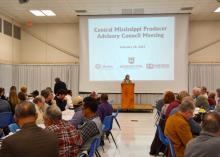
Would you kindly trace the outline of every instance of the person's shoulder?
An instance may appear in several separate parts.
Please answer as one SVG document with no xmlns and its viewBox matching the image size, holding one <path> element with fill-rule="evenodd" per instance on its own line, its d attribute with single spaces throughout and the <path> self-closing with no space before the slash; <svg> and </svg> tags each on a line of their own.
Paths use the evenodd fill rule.
<svg viewBox="0 0 220 157">
<path fill-rule="evenodd" d="M 47 132 L 47 133 L 51 132 L 55 132 L 60 129 L 56 124 L 52 124 L 52 125 L 46 127 L 45 129 Z"/>
<path fill-rule="evenodd" d="M 74 125 L 73 125 L 68 121 L 62 120 L 63 126 L 66 128 L 70 128 L 68 129 L 75 130 L 76 129 Z"/>
<path fill-rule="evenodd" d="M 3 140 L 4 143 L 6 144 L 10 144 L 16 142 L 14 141 L 19 141 L 19 140 L 22 136 L 21 131 L 17 131 L 19 132 L 14 133 L 16 134 L 10 135 Z"/>
<path fill-rule="evenodd" d="M 3 104 L 5 104 L 10 105 L 8 101 L 3 99 L 0 99 L 0 103 Z"/>
<path fill-rule="evenodd" d="M 219 146 L 220 144 L 220 138 L 218 137 L 213 137 L 209 139 L 208 142 L 209 143 L 213 145 L 215 145 Z"/>
<path fill-rule="evenodd" d="M 167 123 L 168 121 L 176 126 L 179 126 L 184 124 L 188 124 L 186 119 L 179 113 L 178 112 L 174 114 L 168 117 L 170 118 L 167 119 Z"/>
</svg>

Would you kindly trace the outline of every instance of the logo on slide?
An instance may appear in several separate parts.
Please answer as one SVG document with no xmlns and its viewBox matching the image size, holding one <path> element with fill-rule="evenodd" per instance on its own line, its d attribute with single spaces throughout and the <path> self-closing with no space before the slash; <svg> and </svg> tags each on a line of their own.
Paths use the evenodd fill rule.
<svg viewBox="0 0 220 157">
<path fill-rule="evenodd" d="M 146 68 L 149 69 L 153 69 L 154 67 L 154 65 L 152 64 L 146 64 Z"/>
<path fill-rule="evenodd" d="M 101 64 L 96 64 L 95 67 L 96 69 L 100 69 L 101 68 Z"/>
<path fill-rule="evenodd" d="M 170 67 L 170 65 L 168 64 L 146 64 L 146 69 L 169 69 Z"/>
<path fill-rule="evenodd" d="M 130 64 L 134 64 L 135 60 L 135 57 L 128 57 L 128 63 Z"/>
</svg>

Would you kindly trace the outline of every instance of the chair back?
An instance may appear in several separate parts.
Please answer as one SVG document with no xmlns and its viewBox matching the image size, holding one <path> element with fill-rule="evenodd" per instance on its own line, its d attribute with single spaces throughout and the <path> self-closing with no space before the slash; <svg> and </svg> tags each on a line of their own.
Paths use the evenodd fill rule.
<svg viewBox="0 0 220 157">
<path fill-rule="evenodd" d="M 12 112 L 2 112 L 4 113 L 0 113 L 0 128 L 3 128 L 7 126 L 12 123 L 13 123 L 13 119 Z"/>
<path fill-rule="evenodd" d="M 95 153 L 97 147 L 98 139 L 96 138 L 94 138 L 91 145 L 89 152 L 88 157 L 93 157 Z"/>
<path fill-rule="evenodd" d="M 97 138 L 96 149 L 98 149 L 99 145 L 100 147 L 101 141 L 101 137 L 99 138 Z"/>
<path fill-rule="evenodd" d="M 168 141 L 161 128 L 160 125 L 156 125 L 159 136 L 159 138 L 163 144 L 167 146 L 169 144 Z"/>
<path fill-rule="evenodd" d="M 119 108 L 117 108 L 116 112 L 114 112 L 112 113 L 113 119 L 115 116 L 116 118 L 119 112 Z"/>
<path fill-rule="evenodd" d="M 169 146 L 171 154 L 172 157 L 176 157 L 176 156 L 175 150 L 173 144 L 169 138 L 167 137 L 166 137 L 169 144 Z"/>
<path fill-rule="evenodd" d="M 10 131 L 10 132 L 15 133 L 19 128 L 19 126 L 15 123 L 13 123 L 8 126 Z"/>
<path fill-rule="evenodd" d="M 111 131 L 112 127 L 113 120 L 113 116 L 106 116 L 103 121 L 103 129 L 104 133 L 106 131 Z"/>
</svg>

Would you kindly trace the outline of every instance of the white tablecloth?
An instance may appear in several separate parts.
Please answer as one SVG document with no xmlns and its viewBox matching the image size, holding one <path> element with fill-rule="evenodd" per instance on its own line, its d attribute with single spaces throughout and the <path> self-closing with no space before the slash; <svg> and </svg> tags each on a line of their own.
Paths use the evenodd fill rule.
<svg viewBox="0 0 220 157">
<path fill-rule="evenodd" d="M 75 114 L 74 110 L 70 110 L 68 109 L 62 112 L 62 119 L 67 120 L 67 121 L 71 120 L 74 114 Z"/>
<path fill-rule="evenodd" d="M 75 114 L 74 110 L 70 110 L 68 109 L 62 112 L 62 119 L 67 121 L 71 120 L 74 114 Z M 44 129 L 45 127 L 45 125 L 43 124 L 37 124 L 38 126 Z"/>
</svg>

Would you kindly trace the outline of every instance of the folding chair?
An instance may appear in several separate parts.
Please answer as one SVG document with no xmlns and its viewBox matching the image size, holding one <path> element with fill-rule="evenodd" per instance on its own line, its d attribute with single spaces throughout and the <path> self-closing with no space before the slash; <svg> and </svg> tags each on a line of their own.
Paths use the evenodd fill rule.
<svg viewBox="0 0 220 157">
<path fill-rule="evenodd" d="M 110 134 L 113 140 L 116 147 L 117 149 L 117 145 L 114 138 L 112 132 L 111 134 L 113 120 L 113 116 L 107 116 L 104 118 L 103 125 L 103 132 L 108 133 Z M 108 135 L 107 138 L 109 141 Z"/>
<path fill-rule="evenodd" d="M 172 157 L 176 157 L 175 149 L 174 148 L 173 144 L 169 138 L 167 137 L 166 137 L 168 141 L 171 154 Z"/>
<path fill-rule="evenodd" d="M 116 112 L 113 112 L 112 115 L 116 122 L 120 130 L 121 130 L 120 124 L 119 123 L 117 119 L 118 113 L 119 113 L 119 109 L 117 109 Z"/>
<path fill-rule="evenodd" d="M 19 128 L 19 126 L 15 123 L 13 123 L 8 126 L 10 131 L 10 132 L 15 133 Z"/>
<path fill-rule="evenodd" d="M 4 113 L 0 113 L 0 128 L 3 128 L 8 126 L 8 125 L 13 123 L 13 119 L 12 112 L 2 112 Z"/>
</svg>

